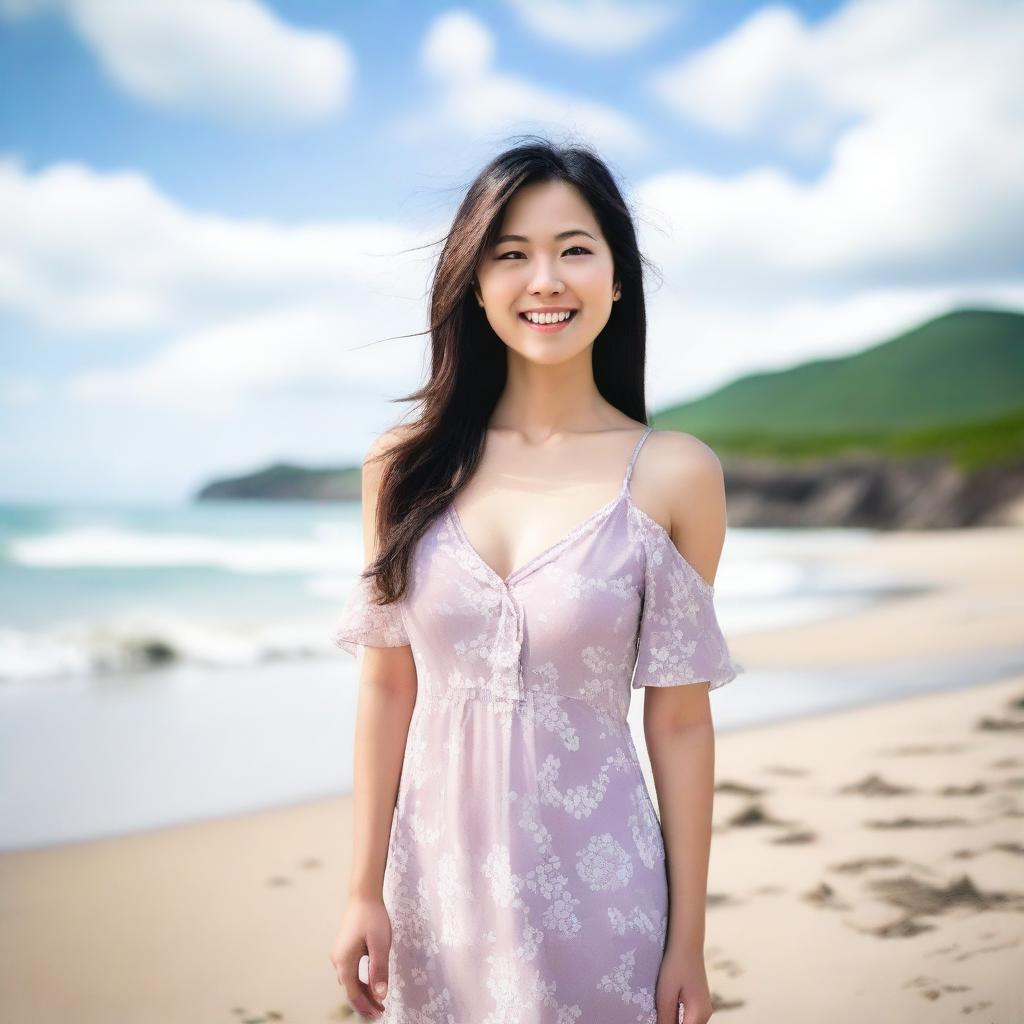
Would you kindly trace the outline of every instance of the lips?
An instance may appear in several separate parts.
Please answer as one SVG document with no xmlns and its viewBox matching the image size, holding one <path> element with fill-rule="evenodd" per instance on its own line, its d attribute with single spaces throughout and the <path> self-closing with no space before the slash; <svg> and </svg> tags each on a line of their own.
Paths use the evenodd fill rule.
<svg viewBox="0 0 1024 1024">
<path fill-rule="evenodd" d="M 576 316 L 577 310 L 572 310 L 569 317 L 565 320 L 555 321 L 548 323 L 536 323 L 530 320 L 523 313 L 519 313 L 519 317 L 531 331 L 539 333 L 555 333 L 567 329 L 574 321 Z"/>
<path fill-rule="evenodd" d="M 571 314 L 565 319 L 556 323 L 569 323 L 574 319 L 578 311 L 578 310 L 567 311 Z M 537 324 L 533 321 L 529 320 L 525 313 L 521 313 L 517 315 L 525 321 L 534 325 L 535 326 L 552 326 L 545 324 Z"/>
</svg>

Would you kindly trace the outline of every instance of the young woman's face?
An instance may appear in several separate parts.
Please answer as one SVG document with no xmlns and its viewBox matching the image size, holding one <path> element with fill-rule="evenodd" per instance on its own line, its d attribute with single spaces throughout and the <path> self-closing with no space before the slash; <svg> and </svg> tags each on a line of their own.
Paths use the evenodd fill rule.
<svg viewBox="0 0 1024 1024">
<path fill-rule="evenodd" d="M 611 250 L 605 241 L 591 209 L 576 189 L 562 181 L 550 181 L 522 187 L 508 204 L 496 244 L 484 254 L 477 268 L 477 297 L 493 330 L 510 348 L 532 361 L 552 363 L 564 361 L 591 346 L 609 319 L 617 291 Z M 524 312 L 545 309 L 573 310 L 571 317 L 566 323 L 536 327 L 524 318 Z"/>
</svg>

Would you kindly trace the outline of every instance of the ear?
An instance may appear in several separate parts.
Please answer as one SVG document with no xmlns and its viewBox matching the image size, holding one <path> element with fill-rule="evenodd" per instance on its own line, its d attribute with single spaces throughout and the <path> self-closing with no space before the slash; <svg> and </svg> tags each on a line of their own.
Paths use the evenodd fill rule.
<svg viewBox="0 0 1024 1024">
<path fill-rule="evenodd" d="M 472 289 L 476 298 L 476 300 L 479 306 L 483 307 L 484 305 L 478 282 L 475 276 L 472 280 Z"/>
</svg>

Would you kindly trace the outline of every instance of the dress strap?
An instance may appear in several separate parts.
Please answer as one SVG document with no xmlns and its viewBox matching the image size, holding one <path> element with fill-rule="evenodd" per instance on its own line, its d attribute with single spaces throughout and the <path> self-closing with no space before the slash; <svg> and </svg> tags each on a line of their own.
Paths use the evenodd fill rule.
<svg viewBox="0 0 1024 1024">
<path fill-rule="evenodd" d="M 641 448 L 647 438 L 653 430 L 649 425 L 638 440 L 634 448 L 628 464 L 622 486 L 624 490 L 627 488 L 630 480 L 635 463 Z"/>
</svg>

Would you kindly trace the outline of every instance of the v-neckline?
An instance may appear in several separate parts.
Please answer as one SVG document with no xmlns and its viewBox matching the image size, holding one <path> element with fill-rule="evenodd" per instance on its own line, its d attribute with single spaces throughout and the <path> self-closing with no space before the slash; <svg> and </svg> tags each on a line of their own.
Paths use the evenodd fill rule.
<svg viewBox="0 0 1024 1024">
<path fill-rule="evenodd" d="M 629 485 L 634 465 L 644 442 L 654 429 L 648 425 L 643 430 L 634 447 L 627 464 L 619 491 L 616 496 L 588 515 L 558 539 L 514 569 L 504 577 L 486 561 L 469 538 L 453 498 L 448 504 L 446 511 L 447 518 L 461 542 L 483 569 L 506 590 L 517 580 L 560 552 L 565 547 L 587 532 L 591 527 L 609 515 L 624 501 L 631 503 Z"/>
<path fill-rule="evenodd" d="M 454 501 L 450 502 L 447 510 L 449 518 L 465 547 L 486 571 L 505 588 L 510 587 L 513 582 L 528 571 L 533 569 L 545 559 L 552 557 L 564 546 L 572 542 L 602 517 L 609 514 L 625 499 L 629 497 L 627 479 L 622 485 L 618 494 L 593 512 L 588 515 L 558 539 L 527 560 L 504 577 L 486 561 L 478 550 L 469 539 Z"/>
</svg>

